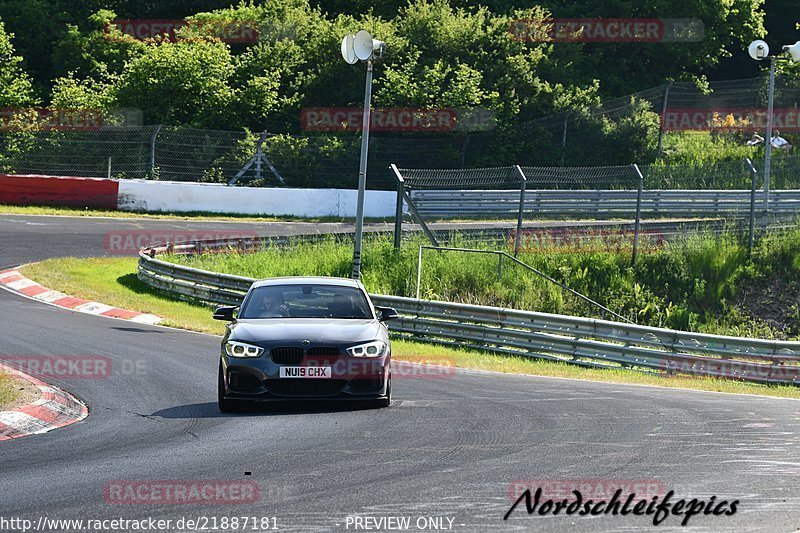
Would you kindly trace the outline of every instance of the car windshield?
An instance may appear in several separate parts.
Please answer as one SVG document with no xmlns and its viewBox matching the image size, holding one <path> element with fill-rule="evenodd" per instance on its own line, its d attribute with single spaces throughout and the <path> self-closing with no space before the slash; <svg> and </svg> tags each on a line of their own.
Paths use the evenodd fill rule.
<svg viewBox="0 0 800 533">
<path fill-rule="evenodd" d="M 291 285 L 273 285 L 259 287 L 253 290 L 243 307 L 238 317 L 245 319 L 266 318 L 326 318 L 349 319 L 371 319 L 373 316 L 366 298 L 362 291 L 354 287 L 343 286 L 304 284 L 293 284 Z"/>
</svg>

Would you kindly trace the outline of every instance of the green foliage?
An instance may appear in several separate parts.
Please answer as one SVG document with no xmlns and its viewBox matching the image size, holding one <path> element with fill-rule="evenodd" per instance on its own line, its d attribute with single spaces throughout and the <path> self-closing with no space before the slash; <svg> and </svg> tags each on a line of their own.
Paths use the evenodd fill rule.
<svg viewBox="0 0 800 533">
<path fill-rule="evenodd" d="M 140 56 L 129 61 L 112 89 L 114 102 L 121 107 L 131 107 L 143 109 L 146 124 L 186 124 L 224 129 L 219 126 L 235 127 L 227 122 L 226 108 L 231 102 L 235 93 L 228 83 L 233 71 L 233 67 L 229 47 L 223 43 L 201 40 L 191 42 L 187 41 L 167 42 L 149 48 Z"/>
<path fill-rule="evenodd" d="M 22 58 L 16 55 L 12 41 L 14 35 L 6 33 L 4 24 L 0 21 L 0 107 L 16 107 L 32 105 L 38 102 L 33 89 L 31 78 L 21 69 Z"/>
<path fill-rule="evenodd" d="M 373 103 L 379 107 L 476 108 L 489 110 L 497 119 L 494 131 L 453 135 L 456 144 L 468 146 L 465 156 L 431 161 L 432 166 L 529 164 L 536 165 L 595 165 L 653 161 L 657 136 L 657 114 L 643 101 L 633 100 L 633 113 L 612 117 L 590 112 L 605 97 L 622 95 L 672 79 L 702 79 L 706 70 L 763 31 L 762 0 L 652 0 L 646 3 L 587 0 L 577 3 L 550 1 L 534 6 L 521 0 L 487 0 L 478 4 L 456 0 L 406 0 L 381 4 L 332 2 L 318 3 L 311 0 L 244 0 L 236 4 L 223 0 L 173 0 L 169 2 L 121 0 L 0 0 L 0 17 L 16 32 L 25 63 L 7 53 L 10 45 L 0 38 L 0 51 L 9 57 L 3 62 L 9 84 L 0 96 L 22 105 L 36 101 L 30 80 L 19 68 L 30 70 L 45 101 L 59 107 L 140 108 L 147 124 L 290 133 L 300 133 L 298 117 L 303 108 L 361 106 L 365 69 L 360 65 L 347 65 L 337 54 L 342 35 L 365 28 L 387 43 L 386 56 L 376 65 Z M 690 43 L 553 43 L 516 41 L 508 30 L 515 19 L 527 19 L 542 37 L 550 17 L 700 18 L 706 28 L 702 41 Z M 666 144 L 666 162 L 697 164 L 718 158 L 732 161 L 748 151 L 738 139 L 716 138 L 710 140 L 669 135 Z M 190 21 L 173 44 L 157 38 L 141 43 L 107 24 L 116 18 L 173 19 L 186 17 Z M 258 29 L 258 43 L 220 43 L 212 29 L 238 23 Z M 570 112 L 566 149 L 561 149 L 561 127 L 537 120 L 560 112 Z M 325 154 L 347 153 L 348 140 L 327 142 Z M 300 159 L 289 164 L 298 168 L 316 165 Z M 216 179 L 213 170 L 206 179 Z"/>
<path fill-rule="evenodd" d="M 695 42 L 620 43 L 583 43 L 559 45 L 565 55 L 574 58 L 580 68 L 578 72 L 584 72 L 593 77 L 602 72 L 604 94 L 621 95 L 658 85 L 669 79 L 704 79 L 708 70 L 734 54 L 741 54 L 743 46 L 755 39 L 765 37 L 763 0 L 649 0 L 645 2 L 630 0 L 592 0 L 577 2 L 565 2 L 558 0 L 547 0 L 542 4 L 558 18 L 627 18 L 700 19 L 703 24 L 703 38 Z M 510 8 L 530 5 L 523 0 L 500 0 L 497 4 Z"/>
<path fill-rule="evenodd" d="M 0 108 L 19 108 L 38 104 L 39 100 L 35 95 L 33 85 L 30 78 L 21 66 L 22 60 L 16 54 L 12 44 L 13 34 L 6 33 L 4 24 L 0 21 Z M 12 131 L 0 136 L 0 171 L 8 172 L 12 170 L 11 162 L 26 152 L 31 142 L 31 134 L 25 131 L 17 132 Z"/>
<path fill-rule="evenodd" d="M 53 52 L 53 60 L 56 66 L 56 71 L 61 74 L 54 82 L 56 86 L 61 77 L 78 75 L 93 80 L 105 80 L 109 72 L 116 73 L 123 71 L 127 62 L 145 52 L 147 44 L 122 33 L 114 26 L 109 23 L 118 17 L 113 11 L 103 9 L 93 14 L 88 19 L 88 27 L 82 29 L 74 24 L 68 24 L 63 35 L 55 44 Z"/>
</svg>

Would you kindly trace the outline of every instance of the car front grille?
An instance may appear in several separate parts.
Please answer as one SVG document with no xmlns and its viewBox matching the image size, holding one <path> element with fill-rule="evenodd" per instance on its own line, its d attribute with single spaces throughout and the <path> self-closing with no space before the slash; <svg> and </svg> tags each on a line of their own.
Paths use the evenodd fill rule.
<svg viewBox="0 0 800 533">
<path fill-rule="evenodd" d="M 341 351 L 335 347 L 314 347 L 306 349 L 298 347 L 276 347 L 271 350 L 271 358 L 276 364 L 287 365 L 299 365 L 304 362 L 304 359 L 319 365 L 335 362 L 341 355 Z"/>
<path fill-rule="evenodd" d="M 335 347 L 314 347 L 310 348 L 306 351 L 306 355 L 312 357 L 338 357 L 340 354 L 340 350 Z"/>
<path fill-rule="evenodd" d="M 271 349 L 271 357 L 273 361 L 278 364 L 293 365 L 299 365 L 302 361 L 305 352 L 303 348 L 293 347 L 280 347 Z"/>
</svg>

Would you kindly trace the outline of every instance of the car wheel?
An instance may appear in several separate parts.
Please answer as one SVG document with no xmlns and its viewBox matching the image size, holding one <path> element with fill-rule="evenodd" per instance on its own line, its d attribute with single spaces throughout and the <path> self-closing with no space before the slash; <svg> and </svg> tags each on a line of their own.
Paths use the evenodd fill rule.
<svg viewBox="0 0 800 533">
<path fill-rule="evenodd" d="M 240 402 L 224 398 L 225 390 L 224 378 L 222 364 L 220 361 L 218 373 L 218 407 L 221 412 L 226 413 L 231 413 L 239 411 L 241 407 Z"/>
</svg>

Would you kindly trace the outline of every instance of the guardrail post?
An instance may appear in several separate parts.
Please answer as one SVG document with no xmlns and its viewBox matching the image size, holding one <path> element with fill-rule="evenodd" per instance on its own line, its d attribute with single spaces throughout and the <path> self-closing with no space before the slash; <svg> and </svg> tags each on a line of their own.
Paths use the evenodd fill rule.
<svg viewBox="0 0 800 533">
<path fill-rule="evenodd" d="M 756 187 L 757 183 L 757 171 L 749 158 L 744 158 L 745 164 L 749 167 L 751 174 L 751 193 L 750 198 L 749 221 L 748 250 L 748 255 L 752 254 L 753 242 L 754 244 L 755 222 Z"/>
<path fill-rule="evenodd" d="M 502 280 L 502 262 L 503 256 L 502 254 L 498 254 L 498 279 Z"/>
<path fill-rule="evenodd" d="M 394 235 L 394 246 L 395 250 L 400 249 L 402 234 L 402 224 L 404 188 L 404 179 L 395 165 L 391 163 L 390 167 L 394 173 L 397 180 L 397 192 L 395 216 Z"/>
<path fill-rule="evenodd" d="M 521 240 L 521 234 L 524 212 L 526 188 L 526 183 L 527 179 L 519 165 L 514 165 L 520 179 L 520 194 L 518 215 L 515 239 L 514 256 L 517 257 L 519 253 Z"/>
<path fill-rule="evenodd" d="M 420 296 L 421 273 L 422 269 L 422 260 L 423 246 L 420 246 L 418 253 L 417 276 L 416 293 L 416 299 L 419 300 Z"/>
<path fill-rule="evenodd" d="M 632 260 L 632 265 L 635 266 L 637 262 L 641 215 L 641 205 L 643 189 L 643 184 L 644 178 L 637 164 L 633 164 L 632 166 L 638 177 L 636 208 L 636 215 L 634 231 L 634 236 Z"/>
</svg>

